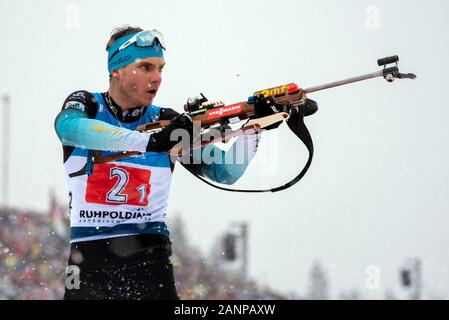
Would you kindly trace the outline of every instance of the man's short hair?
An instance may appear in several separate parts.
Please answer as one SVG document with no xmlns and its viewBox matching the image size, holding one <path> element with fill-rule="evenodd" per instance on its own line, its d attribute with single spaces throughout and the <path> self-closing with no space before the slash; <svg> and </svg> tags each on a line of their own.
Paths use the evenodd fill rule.
<svg viewBox="0 0 449 320">
<path fill-rule="evenodd" d="M 124 25 L 124 26 L 116 28 L 112 30 L 110 38 L 107 44 L 106 49 L 107 50 L 113 46 L 116 40 L 122 37 L 136 32 L 142 31 L 144 30 L 139 27 L 132 27 L 128 25 Z"/>
</svg>

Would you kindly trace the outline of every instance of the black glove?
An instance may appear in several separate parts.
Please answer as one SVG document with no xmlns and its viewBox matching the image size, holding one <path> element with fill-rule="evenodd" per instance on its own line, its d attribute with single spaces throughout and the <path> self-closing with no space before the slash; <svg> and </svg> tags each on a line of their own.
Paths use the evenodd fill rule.
<svg viewBox="0 0 449 320">
<path fill-rule="evenodd" d="M 292 123 L 298 122 L 299 120 L 299 116 L 303 118 L 311 115 L 318 111 L 318 105 L 315 101 L 311 99 L 307 99 L 306 103 L 303 105 L 298 108 L 300 109 L 296 109 L 296 111 L 291 113 L 290 117 L 287 121 L 287 124 Z"/>
<path fill-rule="evenodd" d="M 279 112 L 280 111 L 277 106 L 271 99 L 267 98 L 266 98 L 262 95 L 258 95 L 254 97 L 255 99 L 254 104 L 255 114 L 255 118 L 259 118 L 267 116 L 272 115 Z M 266 127 L 262 129 L 269 130 L 277 128 L 278 128 L 282 121 L 279 121 L 267 127 Z"/>
<path fill-rule="evenodd" d="M 193 124 L 190 118 L 184 114 L 180 114 L 173 117 L 170 124 L 166 126 L 160 131 L 156 133 L 151 134 L 146 150 L 148 152 L 167 152 L 180 142 L 183 137 L 177 137 L 177 140 L 170 138 L 173 131 L 177 129 L 181 129 L 185 130 L 188 134 L 188 141 L 189 145 L 191 144 L 193 132 Z"/>
<path fill-rule="evenodd" d="M 312 115 L 317 112 L 318 108 L 318 107 L 317 103 L 313 100 L 309 99 L 307 99 L 306 103 L 302 106 L 300 107 L 302 114 L 303 112 L 304 117 Z"/>
</svg>

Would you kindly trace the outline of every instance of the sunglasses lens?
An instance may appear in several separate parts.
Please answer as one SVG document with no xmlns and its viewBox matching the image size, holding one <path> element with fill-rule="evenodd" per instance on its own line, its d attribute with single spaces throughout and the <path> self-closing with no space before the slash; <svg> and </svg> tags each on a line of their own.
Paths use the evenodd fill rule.
<svg viewBox="0 0 449 320">
<path fill-rule="evenodd" d="M 157 43 L 161 45 L 161 47 L 165 49 L 163 38 L 161 33 L 155 30 L 153 31 L 147 31 L 143 32 L 137 36 L 136 43 L 137 46 L 141 47 L 145 47 L 152 46 L 156 40 L 158 42 Z"/>
</svg>

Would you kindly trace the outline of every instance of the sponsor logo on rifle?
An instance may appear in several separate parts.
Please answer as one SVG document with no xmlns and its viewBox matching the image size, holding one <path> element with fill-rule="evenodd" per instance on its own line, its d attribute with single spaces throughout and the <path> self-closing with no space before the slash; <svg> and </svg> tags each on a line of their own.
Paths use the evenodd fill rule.
<svg viewBox="0 0 449 320">
<path fill-rule="evenodd" d="M 287 84 L 276 87 L 267 89 L 259 91 L 256 91 L 253 95 L 255 96 L 261 94 L 265 96 L 266 97 L 284 94 L 287 92 L 287 88 L 290 86 Z"/>
<path fill-rule="evenodd" d="M 213 119 L 232 115 L 237 114 L 241 112 L 241 105 L 240 103 L 236 103 L 236 104 L 225 106 L 218 108 L 208 110 L 208 119 Z"/>
</svg>

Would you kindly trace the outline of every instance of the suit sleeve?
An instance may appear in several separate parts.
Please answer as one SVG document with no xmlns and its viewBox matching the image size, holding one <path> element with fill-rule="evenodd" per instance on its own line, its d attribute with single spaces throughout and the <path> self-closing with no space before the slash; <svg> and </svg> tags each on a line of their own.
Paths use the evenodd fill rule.
<svg viewBox="0 0 449 320">
<path fill-rule="evenodd" d="M 254 134 L 239 136 L 232 146 L 225 151 L 213 144 L 205 146 L 192 152 L 188 161 L 179 162 L 191 171 L 203 177 L 206 177 L 214 182 L 226 184 L 234 184 L 237 180 L 241 178 L 255 154 L 256 153 L 261 134 Z M 164 120 L 169 119 L 180 114 L 173 110 L 167 108 L 161 110 L 160 120 Z"/>
<path fill-rule="evenodd" d="M 94 119 L 97 111 L 97 103 L 94 96 L 87 92 L 83 91 L 78 91 L 71 94 L 65 101 L 62 109 L 56 118 L 54 124 L 55 130 L 60 140 L 64 146 L 78 147 L 87 149 L 107 151 L 134 151 L 145 152 L 151 134 L 143 133 L 115 126 L 99 120 Z"/>
</svg>

